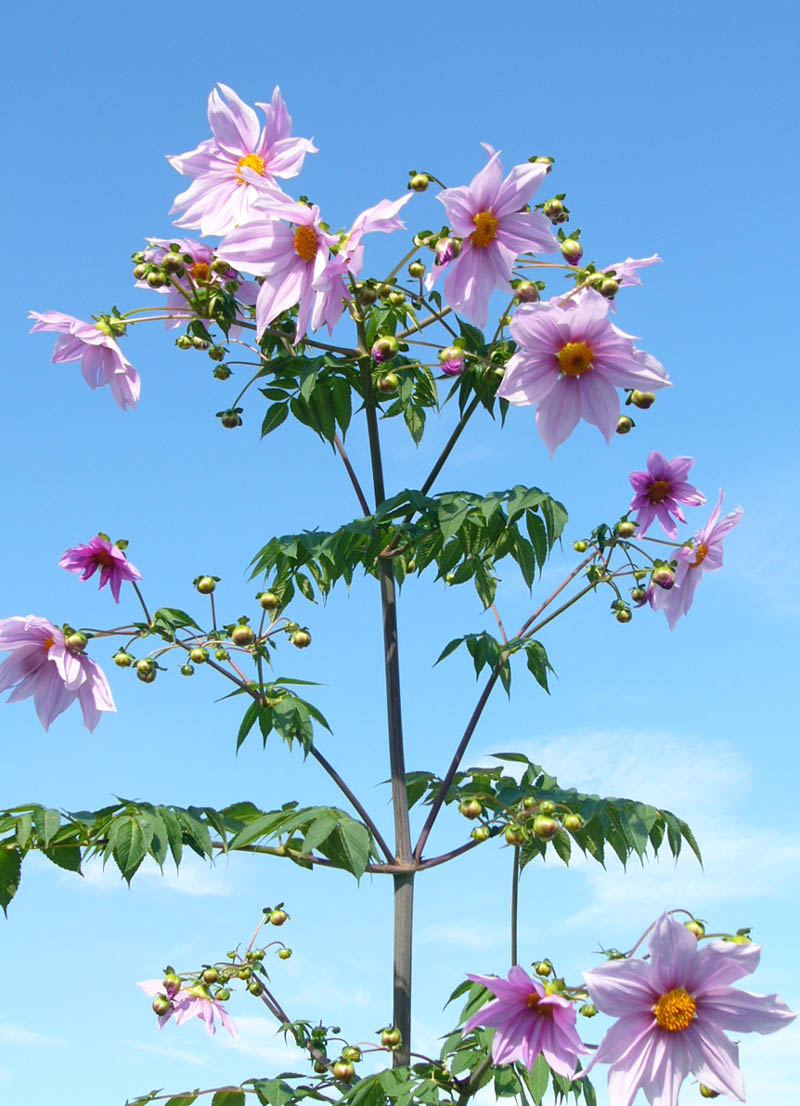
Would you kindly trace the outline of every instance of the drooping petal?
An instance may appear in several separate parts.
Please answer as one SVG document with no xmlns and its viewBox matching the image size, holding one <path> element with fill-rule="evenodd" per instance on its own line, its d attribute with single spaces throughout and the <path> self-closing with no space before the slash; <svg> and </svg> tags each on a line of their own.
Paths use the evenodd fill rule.
<svg viewBox="0 0 800 1106">
<path fill-rule="evenodd" d="M 707 1018 L 719 1028 L 741 1032 L 755 1032 L 766 1034 L 775 1032 L 796 1018 L 797 1014 L 791 1011 L 787 1004 L 775 994 L 764 996 L 733 988 L 725 987 L 719 989 L 703 991 L 700 1007 L 704 1024 Z"/>
</svg>

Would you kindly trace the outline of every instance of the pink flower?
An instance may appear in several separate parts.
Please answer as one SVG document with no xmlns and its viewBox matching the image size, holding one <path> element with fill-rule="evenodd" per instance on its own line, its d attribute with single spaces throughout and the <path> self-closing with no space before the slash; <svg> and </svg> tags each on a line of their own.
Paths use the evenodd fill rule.
<svg viewBox="0 0 800 1106">
<path fill-rule="evenodd" d="M 67 549 L 60 559 L 59 566 L 76 574 L 82 573 L 81 579 L 85 581 L 91 577 L 98 568 L 100 572 L 100 590 L 109 582 L 114 600 L 118 603 L 122 581 L 132 582 L 141 579 L 141 574 L 127 559 L 122 551 L 108 540 L 99 535 L 90 540 L 88 544 Z"/>
<path fill-rule="evenodd" d="M 662 365 L 651 355 L 635 348 L 631 336 L 624 334 L 607 319 L 608 301 L 597 292 L 587 288 L 577 300 L 555 301 L 522 305 L 512 317 L 509 329 L 519 348 L 509 361 L 497 395 L 516 405 L 537 404 L 536 419 L 538 431 L 552 455 L 560 444 L 567 439 L 581 418 L 596 426 L 609 442 L 615 433 L 620 409 L 616 387 L 624 387 L 650 391 L 670 384 Z"/>
<path fill-rule="evenodd" d="M 653 585 L 647 590 L 651 605 L 656 610 L 663 610 L 672 630 L 679 618 L 687 613 L 692 604 L 695 592 L 703 573 L 717 570 L 722 567 L 723 559 L 722 543 L 725 536 L 742 519 L 743 511 L 740 506 L 719 521 L 724 492 L 720 491 L 719 500 L 705 526 L 695 534 L 690 545 L 679 548 L 676 552 L 677 565 L 674 586 L 668 591 Z"/>
<path fill-rule="evenodd" d="M 647 472 L 638 471 L 631 473 L 629 478 L 635 493 L 630 504 L 630 509 L 637 512 L 636 519 L 638 524 L 637 537 L 645 535 L 656 516 L 667 536 L 674 539 L 677 535 L 677 528 L 672 516 L 682 523 L 686 521 L 679 504 L 684 503 L 691 506 L 699 506 L 706 502 L 706 497 L 694 486 L 686 482 L 686 478 L 695 461 L 689 457 L 677 457 L 668 461 L 659 451 L 652 451 L 647 458 Z"/>
<path fill-rule="evenodd" d="M 15 702 L 33 695 L 36 712 L 46 731 L 53 720 L 77 699 L 80 703 L 85 727 L 93 731 L 103 712 L 116 710 L 106 677 L 98 665 L 83 654 L 71 651 L 66 646 L 63 631 L 45 619 L 32 616 L 23 618 L 18 616 L 0 620 L 0 651 L 13 653 L 0 666 L 0 691 L 14 689 L 6 702 Z"/>
<path fill-rule="evenodd" d="M 136 984 L 149 996 L 162 996 L 170 1001 L 172 1007 L 164 1014 L 158 1016 L 159 1030 L 174 1016 L 176 1024 L 180 1025 L 196 1016 L 204 1022 L 207 1032 L 213 1035 L 216 1031 L 214 1015 L 218 1015 L 222 1025 L 233 1037 L 237 1036 L 236 1026 L 221 1002 L 212 998 L 206 986 L 199 984 L 186 988 L 182 988 L 167 995 L 163 980 L 147 980 Z"/>
<path fill-rule="evenodd" d="M 264 128 L 260 128 L 256 112 L 241 100 L 231 88 L 220 83 L 221 96 L 215 89 L 209 94 L 208 119 L 214 138 L 203 141 L 195 150 L 168 158 L 171 165 L 183 175 L 196 178 L 187 190 L 176 197 L 171 213 L 185 209 L 176 226 L 200 228 L 202 235 L 223 235 L 252 216 L 252 207 L 258 192 L 242 173 L 244 167 L 268 182 L 274 182 L 275 178 L 293 178 L 300 172 L 306 154 L 317 152 L 311 140 L 290 137 L 292 122 L 277 86 L 274 91 L 271 104 L 257 103 L 266 116 Z"/>
<path fill-rule="evenodd" d="M 486 326 L 489 298 L 495 288 L 509 289 L 515 261 L 520 254 L 531 252 L 553 253 L 559 247 L 550 230 L 550 222 L 542 213 L 521 211 L 547 174 L 548 165 L 541 163 L 527 163 L 515 166 L 504 180 L 498 153 L 486 146 L 490 155 L 488 163 L 473 179 L 469 185 L 443 190 L 437 197 L 443 204 L 454 232 L 464 240 L 461 252 L 447 267 L 444 289 L 446 303 L 479 327 Z M 439 264 L 430 275 L 431 284 L 443 267 Z"/>
<path fill-rule="evenodd" d="M 314 284 L 321 276 L 327 264 L 329 248 L 339 240 L 325 231 L 321 224 L 319 208 L 294 201 L 268 186 L 260 189 L 268 209 L 260 213 L 261 218 L 234 229 L 220 244 L 216 254 L 241 270 L 264 278 L 256 302 L 256 322 L 258 339 L 274 319 L 295 305 L 299 305 L 296 327 L 295 344 L 307 331 L 315 298 Z M 293 225 L 286 225 L 281 218 Z"/>
<path fill-rule="evenodd" d="M 106 324 L 87 323 L 56 311 L 41 313 L 30 311 L 28 317 L 37 320 L 31 328 L 31 332 L 47 331 L 61 333 L 55 344 L 52 363 L 63 363 L 80 360 L 83 377 L 92 389 L 109 384 L 115 402 L 124 410 L 135 407 L 140 395 L 140 379 L 137 372 L 124 356 Z"/>
<path fill-rule="evenodd" d="M 629 257 L 623 262 L 619 262 L 604 267 L 603 271 L 614 277 L 621 287 L 630 286 L 640 286 L 642 282 L 637 270 L 644 267 L 648 267 L 663 262 L 657 253 L 646 258 L 636 259 Z"/>
<path fill-rule="evenodd" d="M 166 239 L 150 238 L 148 247 L 145 251 L 145 261 L 159 265 L 166 253 L 172 252 L 172 245 L 177 246 L 179 255 L 191 258 L 186 267 L 188 275 L 176 279 L 190 296 L 197 289 L 224 287 L 233 280 L 240 284 L 236 292 L 236 299 L 249 307 L 255 304 L 259 287 L 252 281 L 242 281 L 241 275 L 231 268 L 219 274 L 210 268 L 216 257 L 214 250 L 204 243 L 191 239 Z M 155 290 L 167 296 L 166 309 L 173 317 L 165 319 L 165 328 L 173 329 L 193 318 L 194 314 L 185 296 L 170 282 Z M 135 287 L 152 291 L 146 280 L 138 280 Z M 241 332 L 241 327 L 231 326 L 229 334 L 235 338 Z"/>
<path fill-rule="evenodd" d="M 531 1069 L 540 1053 L 554 1071 L 567 1078 L 574 1078 L 578 1055 L 589 1051 L 581 1042 L 575 1029 L 576 1015 L 572 1002 L 556 994 L 548 994 L 543 984 L 530 978 L 521 967 L 513 966 L 506 980 L 491 976 L 468 975 L 468 978 L 485 986 L 497 996 L 470 1019 L 463 1028 L 465 1034 L 478 1026 L 497 1027 L 492 1044 L 492 1057 L 495 1064 L 509 1064 L 517 1060 Z"/>
<path fill-rule="evenodd" d="M 629 1106 L 640 1088 L 652 1106 L 677 1106 L 680 1086 L 690 1073 L 711 1089 L 744 1101 L 744 1087 L 738 1065 L 738 1048 L 721 1031 L 773 1033 L 796 1017 L 776 995 L 759 996 L 727 986 L 757 968 L 761 949 L 755 945 L 714 941 L 702 948 L 686 927 L 663 914 L 654 925 L 649 942 L 650 959 L 614 960 L 584 974 L 592 1001 L 600 1011 L 619 1018 L 605 1036 L 589 1068 L 598 1062 L 610 1064 L 608 1083 L 611 1106 Z"/>
<path fill-rule="evenodd" d="M 345 301 L 352 298 L 351 290 L 345 279 L 346 275 L 358 276 L 363 266 L 363 235 L 376 232 L 389 233 L 406 226 L 397 214 L 414 194 L 410 192 L 397 200 L 383 200 L 359 214 L 341 243 L 337 253 L 329 260 L 324 269 L 314 281 L 316 295 L 311 322 L 312 330 L 327 324 L 330 333 L 343 314 Z"/>
</svg>

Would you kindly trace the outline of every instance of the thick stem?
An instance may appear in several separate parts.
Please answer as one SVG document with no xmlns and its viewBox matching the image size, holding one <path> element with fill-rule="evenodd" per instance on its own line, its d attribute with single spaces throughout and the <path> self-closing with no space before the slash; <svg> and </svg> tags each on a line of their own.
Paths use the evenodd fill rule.
<svg viewBox="0 0 800 1106">
<path fill-rule="evenodd" d="M 411 864 L 413 860 L 411 842 L 403 740 L 395 580 L 391 560 L 380 559 L 379 569 L 384 645 L 384 660 L 391 783 L 395 833 L 396 861 L 401 864 Z M 402 1034 L 402 1047 L 394 1056 L 394 1066 L 408 1064 L 411 1032 L 411 975 L 412 963 L 413 871 L 394 875 L 394 978 L 393 1023 Z M 370 449 L 376 510 L 386 499 L 379 436 L 376 405 L 368 356 L 359 360 L 364 396 L 364 402 Z M 359 323 L 359 342 L 365 346 L 364 325 Z"/>
</svg>

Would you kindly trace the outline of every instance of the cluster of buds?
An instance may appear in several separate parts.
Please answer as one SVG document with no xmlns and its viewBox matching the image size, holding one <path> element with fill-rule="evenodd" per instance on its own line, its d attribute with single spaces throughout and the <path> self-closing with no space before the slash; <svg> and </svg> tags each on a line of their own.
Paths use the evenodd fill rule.
<svg viewBox="0 0 800 1106">
<path fill-rule="evenodd" d="M 562 828 L 571 833 L 579 832 L 583 827 L 583 819 L 565 805 L 546 799 L 539 800 L 532 796 L 525 796 L 515 808 L 510 808 L 507 812 L 511 820 L 506 823 L 503 832 L 508 845 L 520 846 L 533 837 L 545 842 L 555 837 Z M 500 830 L 484 819 L 484 805 L 477 796 L 463 798 L 459 804 L 459 814 L 470 820 L 482 820 L 481 824 L 472 830 L 471 835 L 476 842 L 486 841 Z"/>
</svg>

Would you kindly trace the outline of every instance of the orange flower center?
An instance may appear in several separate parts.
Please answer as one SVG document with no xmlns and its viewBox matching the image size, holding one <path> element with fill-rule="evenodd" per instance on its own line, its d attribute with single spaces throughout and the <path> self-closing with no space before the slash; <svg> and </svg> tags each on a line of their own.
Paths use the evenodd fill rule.
<svg viewBox="0 0 800 1106">
<path fill-rule="evenodd" d="M 476 228 L 470 238 L 473 245 L 479 248 L 487 248 L 496 237 L 498 222 L 497 218 L 489 211 L 484 211 L 476 214 L 473 218 L 473 222 Z"/>
<path fill-rule="evenodd" d="M 694 1019 L 696 1011 L 696 1001 L 682 988 L 675 988 L 667 993 L 662 994 L 653 1008 L 653 1012 L 659 1025 L 669 1032 L 678 1032 L 686 1029 Z"/>
<path fill-rule="evenodd" d="M 704 543 L 697 544 L 695 551 L 695 560 L 689 563 L 689 567 L 699 567 L 705 559 L 709 551 L 708 545 Z"/>
<path fill-rule="evenodd" d="M 585 373 L 591 371 L 594 355 L 592 350 L 584 341 L 568 343 L 558 352 L 557 356 L 562 372 L 567 376 L 578 378 Z"/>
<path fill-rule="evenodd" d="M 671 486 L 670 482 L 663 480 L 657 480 L 652 483 L 648 491 L 648 497 L 652 503 L 661 503 L 666 499 L 670 492 Z"/>
<path fill-rule="evenodd" d="M 240 158 L 237 163 L 235 174 L 241 184 L 247 183 L 240 170 L 245 167 L 249 168 L 259 175 L 263 176 L 265 171 L 265 163 L 263 158 L 256 154 L 252 153 Z"/>
<path fill-rule="evenodd" d="M 312 226 L 306 225 L 301 225 L 297 227 L 294 236 L 294 245 L 295 251 L 300 258 L 307 262 L 312 262 L 316 255 L 318 247 L 318 242 L 316 234 Z"/>
<path fill-rule="evenodd" d="M 210 263 L 201 261 L 195 263 L 191 266 L 189 271 L 193 279 L 197 282 L 207 282 L 210 278 L 211 270 Z"/>
<path fill-rule="evenodd" d="M 548 1017 L 552 1018 L 553 1014 L 553 1010 L 551 1006 L 539 1006 L 543 998 L 535 992 L 531 992 L 527 997 L 527 1005 L 529 1009 L 534 1010 L 540 1016 Z"/>
<path fill-rule="evenodd" d="M 50 649 L 55 643 L 55 638 L 51 635 L 44 640 L 43 645 L 44 654 L 48 654 Z"/>
</svg>

